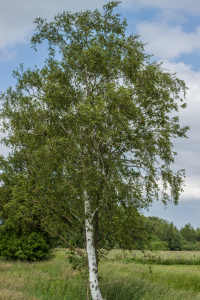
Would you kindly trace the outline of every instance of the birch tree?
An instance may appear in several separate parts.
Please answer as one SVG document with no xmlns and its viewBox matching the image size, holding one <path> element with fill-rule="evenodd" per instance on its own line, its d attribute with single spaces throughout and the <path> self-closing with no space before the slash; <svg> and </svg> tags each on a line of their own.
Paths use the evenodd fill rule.
<svg viewBox="0 0 200 300">
<path fill-rule="evenodd" d="M 17 182 L 12 188 L 12 198 L 3 208 L 16 210 L 16 215 L 25 217 L 31 221 L 31 215 L 40 214 L 42 226 L 54 234 L 58 233 L 63 240 L 65 231 L 72 230 L 78 237 L 82 236 L 80 228 L 84 228 L 83 241 L 86 241 L 87 260 L 91 295 L 93 300 L 103 300 L 99 285 L 97 259 L 97 246 L 96 233 L 99 227 L 127 247 L 134 237 L 134 226 L 137 226 L 137 212 L 142 208 L 147 208 L 154 199 L 161 200 L 165 205 L 169 200 L 177 204 L 183 184 L 184 170 L 179 170 L 175 173 L 170 168 L 176 154 L 173 150 L 172 138 L 185 137 L 188 127 L 180 127 L 178 117 L 174 113 L 185 107 L 186 84 L 174 75 L 162 68 L 162 64 L 150 61 L 151 56 L 144 53 L 144 46 L 137 35 L 126 36 L 127 21 L 112 12 L 120 2 L 116 1 L 103 5 L 103 12 L 96 10 L 76 13 L 66 12 L 57 15 L 52 23 L 40 18 L 35 19 L 36 30 L 31 40 L 33 48 L 37 51 L 36 46 L 47 40 L 49 53 L 43 68 L 24 71 L 23 66 L 12 74 L 18 79 L 15 89 L 10 88 L 0 96 L 4 104 L 1 113 L 4 132 L 9 132 L 8 137 L 1 141 L 12 148 L 12 155 L 20 154 L 25 161 L 23 170 L 18 172 Z M 79 248 L 75 249 L 81 256 L 85 259 Z"/>
</svg>

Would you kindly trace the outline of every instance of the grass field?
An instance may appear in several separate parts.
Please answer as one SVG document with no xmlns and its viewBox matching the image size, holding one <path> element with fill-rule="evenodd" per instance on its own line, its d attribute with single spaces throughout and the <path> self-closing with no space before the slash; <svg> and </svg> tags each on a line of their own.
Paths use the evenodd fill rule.
<svg viewBox="0 0 200 300">
<path fill-rule="evenodd" d="M 140 300 L 153 299 L 178 299 L 182 300 L 191 299 L 200 299 L 200 266 L 176 265 L 165 266 L 159 265 L 145 265 L 132 262 L 127 264 L 123 252 L 119 250 L 113 250 L 108 254 L 108 259 L 99 263 L 100 284 L 103 297 L 107 300 L 127 300 L 142 299 Z M 79 273 L 71 269 L 67 258 L 63 249 L 55 250 L 56 257 L 50 261 L 29 263 L 25 262 L 9 262 L 2 258 L 0 260 L 0 299 L 3 300 L 87 300 L 86 282 L 84 282 Z M 153 254 L 164 258 L 177 258 L 181 256 L 187 259 L 196 259 L 200 258 L 200 252 L 175 252 L 161 251 Z M 143 257 L 141 251 L 136 251 L 135 257 Z M 126 250 L 127 257 L 133 257 L 135 252 L 130 253 Z"/>
<path fill-rule="evenodd" d="M 194 255 L 196 259 L 200 259 L 200 251 L 152 251 L 154 252 L 149 251 L 145 251 L 145 253 L 148 253 L 156 256 L 159 257 L 159 256 L 164 259 L 172 258 L 173 259 L 179 258 L 181 257 L 187 259 L 194 259 Z M 126 256 L 129 257 L 133 257 L 134 255 L 139 258 L 141 258 L 145 255 L 139 250 L 132 250 L 131 252 L 129 251 L 125 251 Z M 116 254 L 120 256 L 124 256 L 124 252 L 121 250 L 112 250 L 108 255 L 109 258 L 113 258 L 116 257 Z"/>
</svg>

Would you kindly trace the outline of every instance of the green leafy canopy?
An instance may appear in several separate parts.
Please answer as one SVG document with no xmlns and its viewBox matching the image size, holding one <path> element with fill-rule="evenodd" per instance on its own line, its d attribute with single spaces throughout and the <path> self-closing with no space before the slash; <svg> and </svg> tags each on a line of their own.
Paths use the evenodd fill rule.
<svg viewBox="0 0 200 300">
<path fill-rule="evenodd" d="M 15 180 L 9 186 L 11 192 L 7 198 L 5 191 L 7 185 L 5 172 L 1 173 L 1 196 L 7 199 L 2 207 L 4 213 L 13 211 L 16 217 L 26 217 L 31 221 L 34 214 L 41 217 L 41 226 L 53 233 L 57 232 L 64 239 L 66 231 L 72 232 L 78 237 L 82 236 L 85 218 L 84 207 L 84 189 L 89 196 L 93 217 L 98 210 L 99 225 L 106 231 L 116 235 L 116 239 L 126 239 L 125 246 L 131 238 L 130 224 L 136 224 L 138 219 L 137 209 L 147 207 L 155 199 L 159 199 L 159 179 L 163 184 L 161 200 L 166 204 L 171 198 L 176 205 L 183 185 L 184 170 L 173 173 L 169 166 L 174 162 L 172 138 L 185 137 L 188 127 L 180 127 L 178 117 L 172 117 L 172 113 L 186 106 L 184 102 L 186 87 L 185 82 L 162 68 L 162 64 L 150 61 L 150 56 L 145 54 L 143 44 L 137 35 L 126 36 L 127 22 L 118 14 L 114 14 L 113 9 L 121 2 L 113 1 L 103 6 L 103 12 L 96 10 L 76 13 L 64 12 L 55 16 L 53 23 L 40 18 L 35 19 L 36 30 L 31 40 L 33 48 L 47 39 L 49 46 L 49 53 L 43 68 L 23 70 L 23 65 L 13 73 L 17 81 L 15 88 L 9 88 L 1 97 L 3 108 L 0 115 L 4 132 L 8 132 L 8 136 L 1 141 L 6 145 L 12 147 L 12 152 L 7 159 L 1 158 L 1 168 L 6 161 L 8 165 L 14 160 L 20 167 L 15 169 Z M 59 51 L 60 59 L 56 59 L 56 51 Z M 171 196 L 166 192 L 169 185 L 171 192 Z"/>
</svg>

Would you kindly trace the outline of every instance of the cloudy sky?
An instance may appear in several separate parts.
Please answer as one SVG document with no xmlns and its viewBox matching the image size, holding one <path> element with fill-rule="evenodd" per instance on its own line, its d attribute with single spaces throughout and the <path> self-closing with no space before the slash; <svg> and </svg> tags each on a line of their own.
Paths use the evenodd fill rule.
<svg viewBox="0 0 200 300">
<path fill-rule="evenodd" d="M 153 60 L 159 61 L 163 61 L 163 66 L 173 72 L 177 72 L 177 76 L 185 81 L 189 89 L 187 95 L 187 108 L 180 113 L 180 124 L 190 126 L 190 130 L 188 134 L 188 139 L 179 139 L 173 141 L 174 145 L 174 151 L 179 152 L 175 159 L 174 170 L 185 168 L 186 172 L 186 177 L 184 193 L 181 194 L 178 207 L 170 203 L 166 210 L 160 202 L 154 203 L 146 215 L 156 216 L 173 222 L 179 228 L 190 222 L 194 228 L 200 227 L 200 154 L 199 150 L 200 142 L 200 0 L 124 0 L 115 11 L 122 14 L 128 21 L 127 36 L 132 33 L 140 35 L 140 40 L 147 43 L 145 50 L 149 54 L 154 54 Z M 101 10 L 103 5 L 108 1 L 97 0 L 75 0 L 71 1 L 67 0 L 28 0 L 0 0 L 0 91 L 4 91 L 10 86 L 14 86 L 15 80 L 12 76 L 12 71 L 19 67 L 20 63 L 24 63 L 25 68 L 36 66 L 42 67 L 47 54 L 45 46 L 41 46 L 38 52 L 34 52 L 30 44 L 30 39 L 33 33 L 35 26 L 33 22 L 35 18 L 40 17 L 52 20 L 55 14 L 68 10 L 73 12 L 90 9 L 91 10 L 97 8 Z M 7 155 L 10 150 L 0 144 L 0 154 Z"/>
</svg>

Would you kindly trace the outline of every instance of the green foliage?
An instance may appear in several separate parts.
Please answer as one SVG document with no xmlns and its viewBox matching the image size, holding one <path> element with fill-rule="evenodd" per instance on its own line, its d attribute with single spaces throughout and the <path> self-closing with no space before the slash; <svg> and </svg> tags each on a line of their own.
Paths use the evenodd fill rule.
<svg viewBox="0 0 200 300">
<path fill-rule="evenodd" d="M 70 247 L 77 244 L 85 245 L 85 225 L 88 220 L 94 225 L 98 225 L 111 248 L 117 243 L 121 248 L 132 249 L 135 238 L 135 246 L 142 247 L 147 237 L 144 226 L 140 224 L 138 211 L 142 208 L 147 208 L 154 199 L 159 200 L 159 193 L 164 204 L 171 200 L 176 204 L 183 189 L 184 170 L 172 171 L 170 167 L 175 155 L 171 138 L 185 137 L 189 127 L 180 127 L 179 118 L 173 114 L 186 107 L 184 100 L 187 88 L 184 81 L 162 68 L 162 63 L 150 62 L 150 55 L 145 54 L 143 44 L 137 35 L 126 36 L 127 21 L 118 14 L 114 14 L 113 9 L 119 4 L 117 0 L 104 5 L 102 13 L 97 10 L 76 13 L 64 12 L 55 16 L 54 21 L 49 23 L 40 17 L 35 20 L 36 29 L 31 41 L 33 48 L 44 41 L 48 41 L 49 54 L 43 67 L 24 70 L 23 64 L 13 74 L 17 82 L 14 89 L 11 87 L 0 96 L 3 103 L 0 115 L 2 122 L 2 131 L 8 133 L 7 137 L 2 139 L 2 143 L 12 148 L 12 152 L 7 159 L 2 159 L 2 173 L 0 177 L 3 195 L 1 212 L 10 223 L 23 217 L 30 222 L 37 220 L 42 228 L 64 240 Z M 12 182 L 7 184 L 5 165 L 9 168 Z M 19 166 L 12 171 L 12 162 Z M 158 185 L 159 178 L 163 185 L 163 190 Z M 57 48 L 61 59 L 56 60 Z M 171 194 L 166 193 L 169 185 Z M 98 220 L 94 217 L 98 211 Z M 73 245 L 68 242 L 72 240 Z"/>
<path fill-rule="evenodd" d="M 194 243 L 196 235 L 195 237 L 195 231 L 193 227 L 192 227 L 190 223 L 189 223 L 187 224 L 182 228 L 181 227 L 180 232 L 183 238 L 188 242 Z"/>
<path fill-rule="evenodd" d="M 51 259 L 52 257 L 51 250 L 60 243 L 60 238 L 51 235 L 47 232 L 42 230 L 40 219 L 36 216 L 32 214 L 29 214 L 29 223 L 25 217 L 19 215 L 16 210 L 10 209 L 9 202 L 13 200 L 13 194 L 12 190 L 19 181 L 18 172 L 23 169 L 24 160 L 20 155 L 20 153 L 17 153 L 6 160 L 1 155 L 0 160 L 0 165 L 2 172 L 0 175 L 1 186 L 0 187 L 0 197 L 1 201 L 0 210 L 0 218 L 1 222 L 0 231 L 0 255 L 5 257 L 8 259 L 12 259 L 32 261 L 38 260 Z"/>
<path fill-rule="evenodd" d="M 157 217 L 148 217 L 144 218 L 144 222 L 149 229 L 149 240 L 151 241 L 145 243 L 144 249 L 153 250 L 170 250 L 175 251 L 173 250 L 186 251 L 200 251 L 199 234 L 200 230 L 198 227 L 196 230 L 192 227 L 190 223 L 185 225 L 184 227 L 179 230 L 174 225 L 172 222 L 170 224 L 168 221 L 161 219 Z"/>
<path fill-rule="evenodd" d="M 138 40 L 138 36 L 125 36 L 126 21 L 113 14 L 113 9 L 119 2 L 113 2 L 104 7 L 104 13 L 87 11 L 73 14 L 66 12 L 57 15 L 54 22 L 48 23 L 40 18 L 36 18 L 36 32 L 31 40 L 34 48 L 44 40 L 49 41 L 49 56 L 42 69 L 24 70 L 22 65 L 14 74 L 17 81 L 15 90 L 11 88 L 1 95 L 3 102 L 1 117 L 3 121 L 3 130 L 9 132 L 8 137 L 2 140 L 7 146 L 12 146 L 14 150 L 13 155 L 23 156 L 23 166 L 17 172 L 20 179 L 12 189 L 13 197 L 11 206 L 17 205 L 20 214 L 24 201 L 35 201 L 34 214 L 45 210 L 46 221 L 57 224 L 43 204 L 51 202 L 71 221 L 70 207 L 74 215 L 83 221 L 84 210 L 83 187 L 87 188 L 87 193 L 90 197 L 92 211 L 98 207 L 104 222 L 116 214 L 117 204 L 135 208 L 148 206 L 154 198 L 158 199 L 159 188 L 157 183 L 158 175 L 164 182 L 163 203 L 170 199 L 166 192 L 167 184 L 171 186 L 171 197 L 176 204 L 182 187 L 184 172 L 180 171 L 174 174 L 168 166 L 174 161 L 170 137 L 185 137 L 188 127 L 180 128 L 178 117 L 170 117 L 170 113 L 179 109 L 178 100 L 183 101 L 179 94 L 181 91 L 186 92 L 185 82 L 162 69 L 161 65 L 154 62 L 150 64 L 149 55 L 144 54 L 144 45 Z M 62 58 L 57 62 L 54 54 L 58 46 Z M 164 162 L 158 168 L 155 157 L 159 157 Z M 119 78 L 123 79 L 124 85 L 119 85 Z M 62 226 L 65 232 L 69 225 Z M 131 159 L 127 159 L 127 154 L 131 155 Z M 83 154 L 86 147 L 88 154 Z M 142 196 L 145 189 L 147 196 Z M 112 224 L 116 223 L 113 217 Z"/>
<path fill-rule="evenodd" d="M 183 246 L 182 250 L 187 251 L 200 251 L 200 242 L 195 242 L 193 243 L 189 242 L 185 242 L 183 245 Z"/>
<path fill-rule="evenodd" d="M 144 216 L 139 213 L 133 206 L 133 208 L 119 205 L 119 206 L 115 208 L 115 216 L 113 216 L 113 220 L 108 220 L 105 222 L 106 220 L 102 218 L 100 221 L 100 227 L 98 239 L 98 249 L 104 249 L 109 250 L 115 248 L 118 244 L 118 248 L 130 250 L 133 249 L 142 249 L 145 244 L 149 239 L 149 229 L 145 224 L 145 220 Z M 109 234 L 106 226 L 108 225 L 109 227 Z"/>
<path fill-rule="evenodd" d="M 168 243 L 169 242 L 170 230 L 170 226 L 168 221 L 157 217 L 149 217 L 147 218 L 146 219 L 146 227 L 147 225 L 149 229 L 152 236 L 156 236 L 159 240 L 164 241 Z"/>
<path fill-rule="evenodd" d="M 44 233 L 37 232 L 33 232 L 28 235 L 24 235 L 20 236 L 15 232 L 4 232 L 0 231 L 0 256 L 7 258 L 5 259 L 18 260 L 35 261 L 39 260 L 50 259 L 53 257 L 52 252 L 52 246 L 44 235 Z"/>
<path fill-rule="evenodd" d="M 107 248 L 108 249 L 98 249 L 98 262 L 102 260 L 107 258 L 107 255 L 111 249 Z"/>
<path fill-rule="evenodd" d="M 148 245 L 146 250 L 162 250 L 164 251 L 169 250 L 168 245 L 168 243 L 164 241 L 161 241 L 158 237 L 154 236 L 152 236 L 150 243 Z"/>
<path fill-rule="evenodd" d="M 81 257 L 74 251 L 72 250 L 74 249 L 70 249 L 70 250 L 65 252 L 65 254 L 68 258 L 72 268 L 74 270 L 78 269 L 79 270 L 87 268 L 87 265 L 85 265 Z M 87 261 L 87 257 L 85 256 L 86 261 Z"/>
<path fill-rule="evenodd" d="M 170 242 L 170 250 L 174 251 L 175 250 L 179 250 L 179 251 L 183 249 L 183 246 L 184 240 L 180 233 L 179 232 L 175 232 L 172 237 L 171 241 Z"/>
</svg>

